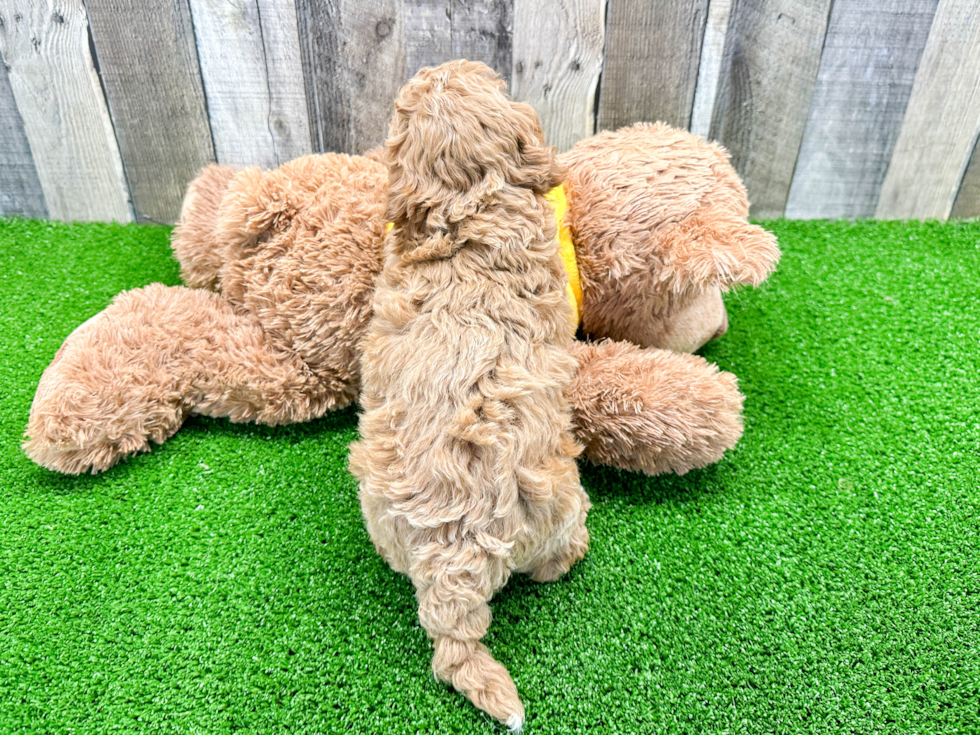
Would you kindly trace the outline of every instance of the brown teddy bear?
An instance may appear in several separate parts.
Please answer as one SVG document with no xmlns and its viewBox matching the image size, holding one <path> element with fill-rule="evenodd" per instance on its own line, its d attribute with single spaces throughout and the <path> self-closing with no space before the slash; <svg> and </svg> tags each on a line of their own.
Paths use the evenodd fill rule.
<svg viewBox="0 0 980 735">
<path fill-rule="evenodd" d="M 381 266 L 387 172 L 376 156 L 326 154 L 303 157 L 272 171 L 209 165 L 190 186 L 172 242 L 187 288 L 155 284 L 120 294 L 107 309 L 75 329 L 41 377 L 30 416 L 24 449 L 36 463 L 64 473 L 98 472 L 173 435 L 188 415 L 197 414 L 275 425 L 309 420 L 358 399 L 360 345 L 371 317 L 374 288 Z M 556 194 L 557 210 L 567 205 L 560 228 L 574 253 L 570 269 L 582 337 L 570 350 L 578 366 L 568 392 L 575 436 L 593 462 L 653 474 L 686 471 L 716 462 L 741 437 L 741 399 L 734 376 L 689 353 L 725 331 L 728 323 L 720 293 L 736 284 L 760 284 L 773 269 L 780 255 L 773 235 L 747 222 L 746 193 L 721 147 L 662 124 L 641 124 L 585 139 L 559 157 L 564 191 Z"/>
</svg>

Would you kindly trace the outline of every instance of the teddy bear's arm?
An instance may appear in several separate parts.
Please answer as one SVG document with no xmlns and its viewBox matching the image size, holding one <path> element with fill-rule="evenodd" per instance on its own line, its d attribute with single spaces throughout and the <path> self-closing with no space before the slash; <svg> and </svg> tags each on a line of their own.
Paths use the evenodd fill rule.
<svg viewBox="0 0 980 735">
<path fill-rule="evenodd" d="M 696 355 L 674 353 L 654 348 L 642 349 L 629 343 L 607 341 L 595 343 L 576 342 L 571 351 L 580 365 L 567 393 L 573 409 L 574 434 L 585 447 L 585 455 L 595 463 L 654 475 L 670 472 L 682 473 L 717 462 L 727 450 L 735 446 L 742 433 L 741 412 L 743 397 L 738 391 L 736 378 Z"/>
<path fill-rule="evenodd" d="M 80 326 L 68 338 L 42 376 L 32 405 L 24 448 L 30 458 L 49 469 L 72 474 L 103 471 L 133 452 L 144 451 L 174 434 L 189 413 L 229 418 L 235 422 L 253 421 L 271 425 L 305 421 L 351 400 L 349 396 L 336 395 L 311 374 L 305 363 L 270 346 L 260 326 L 248 316 L 240 314 L 214 292 L 155 284 L 120 294 L 109 307 Z"/>
</svg>

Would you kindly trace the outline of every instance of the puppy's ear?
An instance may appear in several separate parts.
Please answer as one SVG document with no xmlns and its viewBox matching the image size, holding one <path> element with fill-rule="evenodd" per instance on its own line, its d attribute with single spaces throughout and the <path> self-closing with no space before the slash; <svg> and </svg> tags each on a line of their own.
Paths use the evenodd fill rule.
<svg viewBox="0 0 980 735">
<path fill-rule="evenodd" d="M 460 92 L 456 78 L 440 79 L 433 70 L 426 69 L 403 88 L 396 103 L 386 145 L 385 158 L 389 173 L 387 217 L 395 223 L 408 219 L 431 230 L 442 230 L 451 223 L 472 215 L 486 198 L 504 186 L 505 178 L 500 163 L 499 145 L 491 130 L 480 122 L 480 108 L 483 96 Z"/>
<path fill-rule="evenodd" d="M 389 170 L 389 206 L 387 215 L 392 221 L 413 220 L 435 231 L 471 215 L 497 191 L 507 185 L 528 188 L 542 195 L 561 182 L 561 174 L 554 149 L 546 145 L 537 115 L 530 105 L 513 102 L 506 94 L 503 81 L 485 65 L 461 61 L 423 70 L 403 87 L 397 99 L 387 141 L 385 160 Z"/>
<path fill-rule="evenodd" d="M 537 114 L 531 106 L 525 103 L 513 103 L 515 113 L 518 157 L 515 175 L 517 180 L 510 182 L 514 185 L 528 187 L 540 194 L 546 193 L 563 181 L 562 170 L 558 162 L 555 148 L 546 145 Z"/>
<path fill-rule="evenodd" d="M 412 81 L 402 91 L 396 103 L 396 109 L 391 121 L 382 162 L 387 166 L 389 172 L 387 219 L 394 222 L 417 219 L 432 210 L 440 210 L 447 205 L 453 195 L 439 174 L 446 175 L 445 166 L 447 156 L 444 143 L 440 139 L 442 135 L 432 126 L 428 129 L 422 129 L 413 118 L 418 104 L 416 85 Z"/>
</svg>

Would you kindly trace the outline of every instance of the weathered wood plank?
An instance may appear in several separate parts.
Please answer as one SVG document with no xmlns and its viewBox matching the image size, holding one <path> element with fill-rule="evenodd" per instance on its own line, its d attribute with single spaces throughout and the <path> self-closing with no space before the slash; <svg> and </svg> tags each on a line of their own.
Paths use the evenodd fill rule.
<svg viewBox="0 0 980 735">
<path fill-rule="evenodd" d="M 452 38 L 451 0 L 405 0 L 404 14 L 405 32 L 406 76 L 410 78 L 423 67 L 437 65 L 454 58 Z"/>
<path fill-rule="evenodd" d="M 563 151 L 594 132 L 594 103 L 603 57 L 605 0 L 515 0 L 514 13 L 512 96 L 531 104 L 539 114 L 548 142 Z"/>
<path fill-rule="evenodd" d="M 511 78 L 512 18 L 513 0 L 405 0 L 405 36 L 407 77 L 411 77 L 422 67 L 436 65 L 452 59 L 464 58 L 485 63 L 496 70 L 509 83 Z"/>
<path fill-rule="evenodd" d="M 783 214 L 811 102 L 832 0 L 757 0 L 753 2 L 736 2 L 731 14 L 721 75 L 710 134 L 730 150 L 733 164 L 746 183 L 754 217 L 777 217 Z"/>
<path fill-rule="evenodd" d="M 980 217 L 980 138 L 978 138 L 955 200 L 952 211 L 951 216 L 958 218 L 973 218 Z"/>
<path fill-rule="evenodd" d="M 312 151 L 294 4 L 292 0 L 190 0 L 198 52 L 217 162 L 232 165 L 256 165 L 271 169 Z"/>
<path fill-rule="evenodd" d="M 980 130 L 980 4 L 961 0 L 940 0 L 912 90 L 896 145 L 885 178 L 875 214 L 880 218 L 948 218 Z"/>
<path fill-rule="evenodd" d="M 23 125 L 9 81 L 6 66 L 0 62 L 0 215 L 18 214 L 28 217 L 47 217 L 47 211 L 42 190 Z"/>
<path fill-rule="evenodd" d="M 360 153 L 382 143 L 386 135 L 395 97 L 406 79 L 403 1 L 399 0 L 373 0 L 369 3 L 352 0 L 297 0 L 297 18 L 314 146 L 316 150 Z"/>
<path fill-rule="evenodd" d="M 699 67 L 690 125 L 690 131 L 707 139 L 710 135 L 711 120 L 716 97 L 732 3 L 733 0 L 710 0 Z"/>
<path fill-rule="evenodd" d="M 663 121 L 679 127 L 688 127 L 692 110 L 709 0 L 609 0 L 604 67 L 599 98 L 598 126 L 603 129 L 613 129 L 640 121 Z"/>
<path fill-rule="evenodd" d="M 6 0 L 0 8 L 0 49 L 33 158 L 50 217 L 67 220 L 131 220 L 121 160 L 89 47 L 87 21 L 82 0 Z"/>
<path fill-rule="evenodd" d="M 175 222 L 186 187 L 202 166 L 215 160 L 189 8 L 186 0 L 162 0 L 149 4 L 142 0 L 86 0 L 99 67 L 132 195 L 138 221 Z"/>
<path fill-rule="evenodd" d="M 511 80 L 512 66 L 512 24 L 513 0 L 452 0 L 451 12 L 453 53 L 454 58 L 461 58 L 483 62 L 498 72 L 509 86 Z"/>
<path fill-rule="evenodd" d="M 927 40 L 938 0 L 884 0 L 871 4 L 863 0 L 835 0 L 814 94 L 785 213 L 793 218 L 864 217 L 873 216 L 886 171 L 900 129 L 920 58 Z"/>
</svg>

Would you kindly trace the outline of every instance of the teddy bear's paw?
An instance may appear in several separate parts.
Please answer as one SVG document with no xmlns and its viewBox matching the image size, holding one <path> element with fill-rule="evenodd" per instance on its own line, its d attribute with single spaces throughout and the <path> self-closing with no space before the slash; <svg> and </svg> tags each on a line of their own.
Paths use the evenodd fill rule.
<svg viewBox="0 0 980 735">
<path fill-rule="evenodd" d="M 103 472 L 131 454 L 149 450 L 150 444 L 143 439 L 135 439 L 131 441 L 96 441 L 80 444 L 70 442 L 50 441 L 44 437 L 38 438 L 34 437 L 24 442 L 22 446 L 28 457 L 37 464 L 53 471 L 76 475 L 90 472 L 94 474 Z"/>
<path fill-rule="evenodd" d="M 586 446 L 585 454 L 592 462 L 653 475 L 671 472 L 679 474 L 715 463 L 736 444 L 742 433 L 741 409 L 743 401 L 734 375 L 719 371 L 717 367 L 697 355 L 679 354 L 653 348 L 641 349 L 627 342 L 578 343 L 573 350 L 579 361 L 579 369 L 569 389 L 576 438 Z"/>
<path fill-rule="evenodd" d="M 41 377 L 30 412 L 23 449 L 31 460 L 49 469 L 69 474 L 104 471 L 131 454 L 149 449 L 152 442 L 161 443 L 171 436 L 184 421 L 185 408 L 169 384 L 172 378 L 163 365 L 156 365 L 157 385 L 152 379 L 154 371 L 138 369 L 137 350 L 127 350 L 123 336 L 137 335 L 140 321 L 126 318 L 141 316 L 131 306 L 149 294 L 165 291 L 166 287 L 155 285 L 142 289 L 124 293 L 106 310 L 94 316 L 71 333 Z"/>
<path fill-rule="evenodd" d="M 171 436 L 183 422 L 184 414 L 179 406 L 167 401 L 142 402 L 122 400 L 108 388 L 85 380 L 85 373 L 70 369 L 77 366 L 69 362 L 67 366 L 52 365 L 42 378 L 32 409 L 22 448 L 31 460 L 47 469 L 68 474 L 97 473 L 105 471 L 132 454 L 149 450 L 152 442 L 161 443 Z"/>
</svg>

